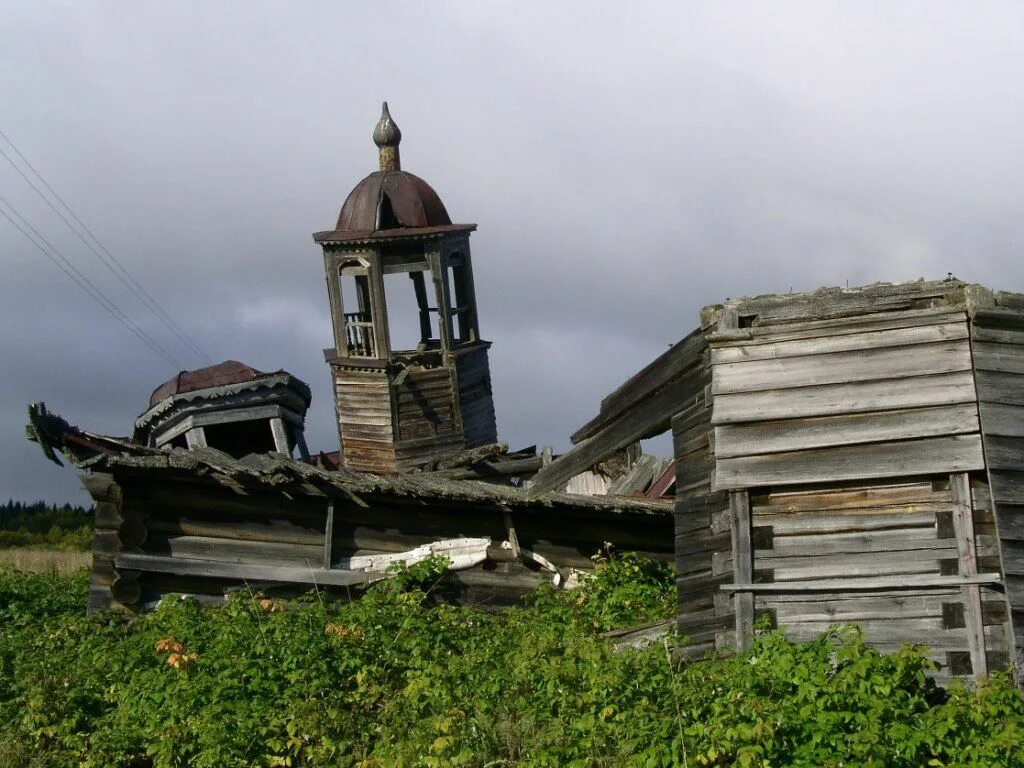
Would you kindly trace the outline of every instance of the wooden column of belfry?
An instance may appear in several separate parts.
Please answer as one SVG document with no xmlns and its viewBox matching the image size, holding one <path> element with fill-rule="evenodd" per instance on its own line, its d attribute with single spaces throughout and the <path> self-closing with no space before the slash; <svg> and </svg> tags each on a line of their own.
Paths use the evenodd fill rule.
<svg viewBox="0 0 1024 768">
<path fill-rule="evenodd" d="M 968 577 L 978 575 L 978 568 L 970 477 L 965 473 L 955 473 L 950 476 L 950 486 L 953 503 L 953 524 L 957 542 L 959 574 Z M 988 674 L 987 657 L 983 622 L 980 584 L 972 584 L 962 587 L 964 615 L 973 676 L 977 678 Z"/>
</svg>

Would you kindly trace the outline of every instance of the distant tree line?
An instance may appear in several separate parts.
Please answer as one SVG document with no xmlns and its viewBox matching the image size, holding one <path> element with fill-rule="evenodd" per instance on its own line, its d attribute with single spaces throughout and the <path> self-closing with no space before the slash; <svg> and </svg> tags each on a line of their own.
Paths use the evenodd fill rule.
<svg viewBox="0 0 1024 768">
<path fill-rule="evenodd" d="M 94 509 L 70 504 L 59 505 L 42 502 L 25 502 L 10 500 L 0 507 L 0 548 L 21 547 L 52 547 L 66 549 L 88 549 L 91 543 L 94 515 Z"/>
</svg>

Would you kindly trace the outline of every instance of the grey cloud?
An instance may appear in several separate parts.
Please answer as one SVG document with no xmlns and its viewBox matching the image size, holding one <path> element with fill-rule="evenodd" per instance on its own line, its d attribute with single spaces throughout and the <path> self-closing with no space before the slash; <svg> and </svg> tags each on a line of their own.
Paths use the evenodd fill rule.
<svg viewBox="0 0 1024 768">
<path fill-rule="evenodd" d="M 1012 290 L 1024 290 L 1019 215 L 1024 198 L 1024 55 L 1020 37 L 1024 12 L 1017 3 L 764 4 L 362 4 L 78 4 L 19 2 L 1 20 L 2 127 L 111 249 L 217 361 L 235 357 L 262 368 L 287 368 L 314 387 L 308 434 L 312 448 L 336 447 L 328 374 L 319 351 L 331 341 L 321 262 L 309 233 L 332 226 L 345 195 L 376 163 L 369 135 L 384 97 L 403 131 L 403 165 L 435 185 L 455 220 L 479 222 L 473 242 L 483 332 L 495 342 L 491 355 L 500 432 L 512 444 L 551 443 L 564 450 L 569 433 L 592 415 L 603 395 L 693 327 L 700 307 L 723 297 L 954 274 Z M 175 372 L 96 307 L 1 220 L 0 496 L 82 499 L 74 472 L 52 469 L 23 437 L 24 405 L 38 398 L 90 429 L 125 434 L 152 388 Z M 190 368 L 201 364 L 138 306 L 0 160 L 0 191 Z"/>
</svg>

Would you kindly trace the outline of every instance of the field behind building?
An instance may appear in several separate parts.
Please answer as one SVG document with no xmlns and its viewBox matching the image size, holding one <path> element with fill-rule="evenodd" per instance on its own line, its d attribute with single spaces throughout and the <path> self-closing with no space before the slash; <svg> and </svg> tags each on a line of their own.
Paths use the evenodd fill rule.
<svg viewBox="0 0 1024 768">
<path fill-rule="evenodd" d="M 749 651 L 730 658 L 689 663 L 674 660 L 669 641 L 643 650 L 615 652 L 604 631 L 672 615 L 676 596 L 670 568 L 626 555 L 603 563 L 581 589 L 569 593 L 544 588 L 525 606 L 496 614 L 432 603 L 443 563 L 425 562 L 399 572 L 352 602 L 335 602 L 315 593 L 290 605 L 249 591 L 238 592 L 224 607 L 204 608 L 189 599 L 168 599 L 152 614 L 84 616 L 88 576 L 0 572 L 0 765 L 228 768 L 246 766 L 477 766 L 900 766 L 1024 766 L 1024 701 L 1007 674 L 994 677 L 975 692 L 937 689 L 926 676 L 931 664 L 913 648 L 885 657 L 864 646 L 856 629 L 838 629 L 810 643 L 790 644 L 774 631 L 762 631 Z"/>
</svg>

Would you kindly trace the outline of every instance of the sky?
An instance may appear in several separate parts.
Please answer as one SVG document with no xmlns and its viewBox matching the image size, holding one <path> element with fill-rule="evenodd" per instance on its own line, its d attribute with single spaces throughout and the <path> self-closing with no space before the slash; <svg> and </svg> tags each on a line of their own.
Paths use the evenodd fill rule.
<svg viewBox="0 0 1024 768">
<path fill-rule="evenodd" d="M 402 133 L 402 164 L 436 188 L 454 221 L 479 224 L 471 242 L 482 336 L 494 342 L 490 356 L 499 435 L 514 448 L 543 443 L 565 451 L 569 434 L 594 415 L 603 396 L 697 325 L 700 307 L 731 297 L 953 275 L 1003 290 L 1024 291 L 1024 5 L 1017 2 L 639 2 L 177 3 L 12 1 L 0 19 L 0 128 L 93 233 L 211 360 L 239 359 L 261 370 L 286 369 L 312 385 L 306 435 L 312 450 L 337 450 L 329 372 L 320 350 L 332 344 L 322 258 L 310 233 L 332 228 L 347 193 L 378 164 L 371 133 L 385 98 Z M 172 363 L 142 343 L 52 264 L 4 218 L 0 223 L 0 499 L 86 502 L 75 469 L 51 465 L 24 435 L 27 403 L 41 400 L 75 425 L 106 434 L 127 435 L 154 388 L 180 371 L 206 364 L 147 310 L 0 156 L 0 195 L 170 355 Z"/>
</svg>

